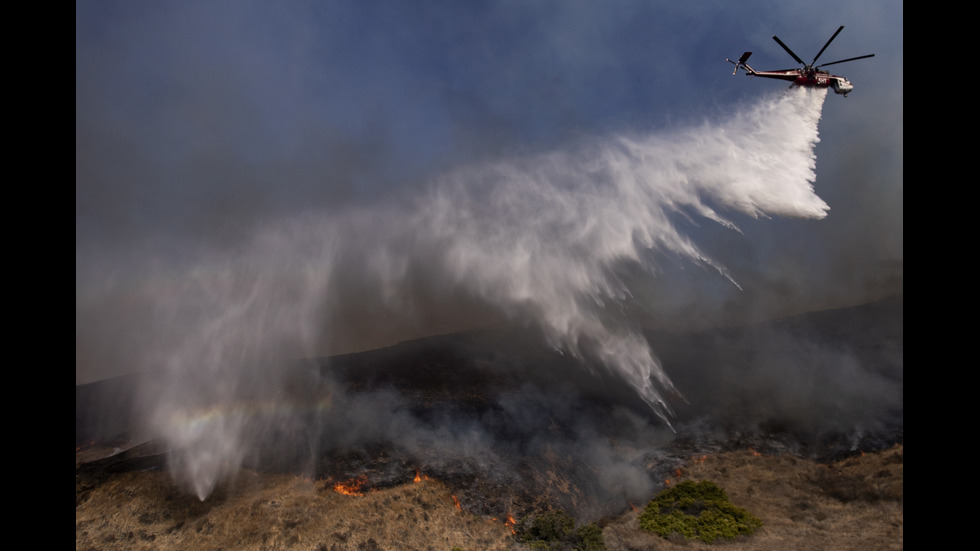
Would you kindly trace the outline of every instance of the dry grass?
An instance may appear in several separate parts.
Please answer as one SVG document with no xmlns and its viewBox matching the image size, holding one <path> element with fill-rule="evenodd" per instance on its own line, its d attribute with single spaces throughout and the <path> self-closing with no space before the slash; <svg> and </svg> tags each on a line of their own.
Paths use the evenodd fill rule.
<svg viewBox="0 0 980 551">
<path fill-rule="evenodd" d="M 234 484 L 226 484 L 204 503 L 175 487 L 165 472 L 134 472 L 117 474 L 91 484 L 80 484 L 76 476 L 76 550 L 134 549 L 349 550 L 505 550 L 520 549 L 507 526 L 497 520 L 479 517 L 456 506 L 450 487 L 431 479 L 356 496 L 336 494 L 331 483 L 284 475 L 259 474 L 244 470 Z M 609 550 L 725 549 L 730 550 L 854 550 L 903 549 L 903 446 L 852 458 L 828 466 L 791 456 L 760 456 L 749 450 L 691 459 L 675 480 L 713 480 L 725 489 L 734 504 L 747 509 L 764 521 L 764 527 L 750 537 L 714 544 L 663 538 L 639 530 L 634 510 L 603 523 L 603 533 Z"/>
<path fill-rule="evenodd" d="M 204 502 L 176 489 L 167 474 L 159 472 L 140 472 L 119 474 L 90 490 L 83 502 L 76 506 L 76 549 L 134 550 L 191 549 L 230 549 L 253 550 L 295 549 L 320 550 L 449 550 L 456 546 L 466 549 L 506 550 L 513 545 L 510 530 L 502 523 L 472 515 L 458 508 L 449 489 L 436 480 L 425 480 L 358 496 L 336 494 L 331 483 L 283 475 L 260 475 L 246 471 L 241 474 L 236 484 L 221 490 Z"/>
<path fill-rule="evenodd" d="M 682 471 L 678 480 L 712 480 L 724 488 L 735 505 L 747 509 L 765 522 L 763 527 L 751 536 L 720 544 L 704 544 L 700 542 L 667 540 L 639 531 L 637 521 L 638 511 L 628 513 L 605 527 L 604 533 L 609 549 L 678 549 L 691 550 L 724 548 L 730 550 L 882 550 L 903 549 L 903 446 L 899 445 L 883 452 L 850 458 L 831 465 L 823 465 L 791 456 L 761 456 L 749 450 L 693 459 Z"/>
</svg>

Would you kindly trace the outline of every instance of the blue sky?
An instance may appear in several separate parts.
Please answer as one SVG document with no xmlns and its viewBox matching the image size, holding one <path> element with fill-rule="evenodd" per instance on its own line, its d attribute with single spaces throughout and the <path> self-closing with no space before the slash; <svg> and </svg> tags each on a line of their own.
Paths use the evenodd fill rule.
<svg viewBox="0 0 980 551">
<path fill-rule="evenodd" d="M 593 137 L 663 132 L 722 118 L 784 84 L 732 75 L 726 59 L 749 49 L 756 69 L 792 68 L 796 64 L 770 37 L 777 35 L 805 60 L 811 59 L 840 25 L 846 27 L 820 59 L 825 62 L 871 53 L 877 57 L 830 67 L 856 84 L 850 97 L 829 96 L 823 108 L 814 187 L 831 208 L 825 220 L 737 220 L 744 233 L 706 229 L 694 232 L 700 246 L 729 268 L 744 290 L 709 281 L 696 304 L 665 304 L 665 316 L 687 311 L 704 317 L 755 316 L 857 302 L 903 289 L 903 3 L 892 1 L 832 2 L 502 1 L 142 2 L 76 1 L 76 378 L 94 362 L 110 363 L 113 326 L 97 330 L 103 318 L 152 315 L 119 306 L 140 272 L 177 262 L 190 246 L 235 250 L 263 223 L 305 212 L 339 213 L 351 208 L 408 200 L 446 171 L 495 160 L 570 149 Z"/>
</svg>

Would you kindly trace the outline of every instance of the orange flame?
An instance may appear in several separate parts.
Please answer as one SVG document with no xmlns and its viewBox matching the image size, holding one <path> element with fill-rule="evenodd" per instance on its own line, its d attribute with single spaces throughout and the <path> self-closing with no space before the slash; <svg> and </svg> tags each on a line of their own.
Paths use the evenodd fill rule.
<svg viewBox="0 0 980 551">
<path fill-rule="evenodd" d="M 509 527 L 513 535 L 517 535 L 516 526 L 516 521 L 510 513 L 508 512 L 506 516 L 506 519 L 504 523 L 507 527 Z"/>
<path fill-rule="evenodd" d="M 360 477 L 343 482 L 338 483 L 334 485 L 334 491 L 343 495 L 358 496 L 362 496 L 363 492 L 361 488 L 367 483 L 367 477 L 364 475 L 360 476 Z"/>
<path fill-rule="evenodd" d="M 461 506 L 459 501 L 455 495 L 452 495 L 455 505 L 458 508 L 456 509 L 462 510 Z"/>
<path fill-rule="evenodd" d="M 421 478 L 418 470 L 416 470 L 416 474 L 414 480 L 415 483 L 417 483 L 421 481 Z"/>
<path fill-rule="evenodd" d="M 508 527 L 513 535 L 517 535 L 516 526 L 516 521 L 509 511 L 506 515 L 506 519 L 503 521 L 504 525 Z M 499 519 L 493 516 L 492 521 L 499 521 Z"/>
</svg>

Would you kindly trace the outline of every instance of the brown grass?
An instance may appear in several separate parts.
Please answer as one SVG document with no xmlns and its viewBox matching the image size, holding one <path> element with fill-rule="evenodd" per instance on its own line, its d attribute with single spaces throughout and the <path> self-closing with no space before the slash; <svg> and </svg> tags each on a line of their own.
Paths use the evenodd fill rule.
<svg viewBox="0 0 980 551">
<path fill-rule="evenodd" d="M 724 488 L 735 505 L 747 509 L 765 522 L 763 527 L 751 536 L 721 544 L 668 540 L 640 531 L 637 524 L 638 511 L 630 512 L 604 527 L 604 535 L 609 549 L 678 549 L 691 550 L 723 548 L 727 550 L 886 550 L 903 548 L 903 445 L 898 445 L 883 452 L 850 458 L 830 465 L 820 464 L 788 455 L 766 457 L 749 450 L 691 459 L 677 480 L 712 480 Z"/>
<path fill-rule="evenodd" d="M 244 470 L 234 485 L 220 490 L 204 502 L 177 489 L 167 474 L 159 472 L 136 472 L 116 475 L 89 491 L 86 499 L 76 506 L 76 549 L 136 550 L 143 549 L 236 549 L 247 550 L 292 549 L 324 550 L 451 549 L 456 545 L 466 549 L 505 550 L 511 545 L 510 531 L 502 523 L 472 515 L 456 507 L 450 490 L 437 480 L 425 480 L 358 496 L 347 496 L 334 492 L 332 483 L 282 475 L 264 475 Z"/>
<path fill-rule="evenodd" d="M 424 480 L 357 496 L 345 496 L 333 491 L 333 482 L 243 471 L 233 484 L 226 484 L 204 502 L 176 488 L 166 472 L 133 472 L 116 474 L 94 482 L 81 482 L 76 475 L 76 550 L 152 549 L 255 550 L 298 549 L 314 551 L 345 550 L 504 550 L 523 549 L 511 536 L 510 528 L 499 520 L 480 517 L 457 507 L 451 489 L 438 480 Z M 747 509 L 764 521 L 764 527 L 753 535 L 734 541 L 714 544 L 663 538 L 640 531 L 637 525 L 638 510 L 601 523 L 609 550 L 683 549 L 768 550 L 855 550 L 903 548 L 903 447 L 899 445 L 883 452 L 850 458 L 828 466 L 791 456 L 762 456 L 747 450 L 691 459 L 674 480 L 713 480 L 726 490 L 734 504 Z"/>
</svg>

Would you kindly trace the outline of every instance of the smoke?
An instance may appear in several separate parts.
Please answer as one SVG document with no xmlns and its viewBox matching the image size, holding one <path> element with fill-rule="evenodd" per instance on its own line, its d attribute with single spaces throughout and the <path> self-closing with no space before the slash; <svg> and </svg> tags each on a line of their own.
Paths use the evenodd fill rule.
<svg viewBox="0 0 980 551">
<path fill-rule="evenodd" d="M 668 131 L 596 139 L 578 148 L 454 169 L 435 180 L 422 193 L 338 212 L 310 212 L 264 224 L 247 243 L 230 250 L 204 245 L 179 260 L 150 262 L 144 286 L 132 293 L 131 303 L 150 305 L 154 316 L 142 326 L 141 368 L 150 373 L 142 398 L 151 430 L 163 434 L 170 444 L 172 473 L 204 500 L 220 480 L 234 476 L 249 452 L 272 427 L 279 434 L 319 434 L 324 417 L 313 413 L 336 406 L 313 392 L 302 405 L 281 398 L 298 384 L 284 375 L 286 363 L 343 348 L 336 335 L 372 332 L 383 334 L 391 326 L 457 327 L 504 319 L 534 326 L 557 351 L 605 370 L 626 382 L 666 422 L 672 414 L 666 396 L 676 391 L 635 321 L 634 312 L 647 308 L 642 299 L 665 262 L 704 267 L 737 286 L 737 276 L 704 254 L 690 234 L 704 220 L 738 231 L 737 216 L 823 218 L 829 207 L 814 193 L 815 155 L 824 91 L 798 89 L 764 98 L 716 121 Z"/>
</svg>

